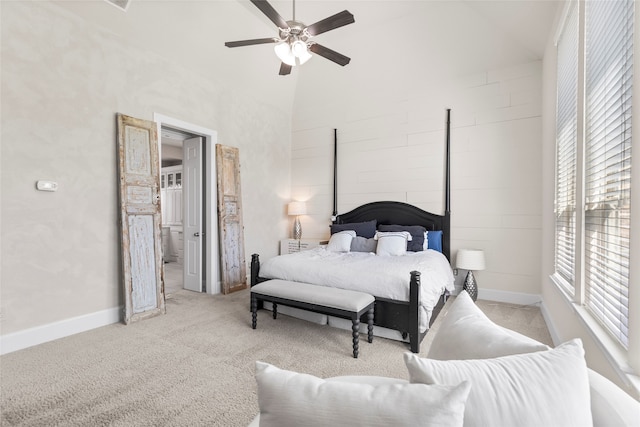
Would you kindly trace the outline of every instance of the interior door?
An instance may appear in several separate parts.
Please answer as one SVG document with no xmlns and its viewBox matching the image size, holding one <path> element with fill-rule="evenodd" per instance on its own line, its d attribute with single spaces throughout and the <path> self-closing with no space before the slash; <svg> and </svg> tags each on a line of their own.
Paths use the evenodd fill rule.
<svg viewBox="0 0 640 427">
<path fill-rule="evenodd" d="M 202 137 L 196 137 L 184 141 L 183 146 L 183 204 L 184 208 L 183 223 L 184 256 L 183 277 L 184 288 L 192 291 L 203 292 L 202 251 L 204 235 L 202 208 L 202 166 L 203 162 L 202 149 Z"/>
<path fill-rule="evenodd" d="M 223 294 L 245 289 L 247 285 L 246 268 L 244 248 L 242 206 L 240 174 L 239 149 L 216 144 L 217 185 L 218 195 L 218 212 L 219 224 L 222 289 Z"/>
<path fill-rule="evenodd" d="M 124 323 L 128 323 L 165 312 L 164 286 L 163 279 L 159 166 L 156 123 L 117 114 L 120 193 L 119 191 L 122 258 L 125 304 Z"/>
</svg>

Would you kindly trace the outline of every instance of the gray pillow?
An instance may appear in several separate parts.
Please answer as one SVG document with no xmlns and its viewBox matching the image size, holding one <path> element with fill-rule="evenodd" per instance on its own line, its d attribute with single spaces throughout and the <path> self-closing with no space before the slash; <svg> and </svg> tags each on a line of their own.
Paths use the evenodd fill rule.
<svg viewBox="0 0 640 427">
<path fill-rule="evenodd" d="M 375 253 L 377 246 L 377 240 L 373 238 L 368 239 L 360 236 L 357 236 L 351 240 L 351 252 L 370 252 Z"/>
</svg>

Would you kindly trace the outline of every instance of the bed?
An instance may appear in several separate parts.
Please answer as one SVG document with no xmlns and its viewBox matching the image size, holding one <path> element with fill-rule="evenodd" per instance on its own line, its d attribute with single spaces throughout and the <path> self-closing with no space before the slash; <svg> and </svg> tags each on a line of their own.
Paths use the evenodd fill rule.
<svg viewBox="0 0 640 427">
<path fill-rule="evenodd" d="M 430 231 L 442 231 L 442 253 L 432 249 L 420 252 L 410 252 L 401 256 L 380 256 L 365 252 L 331 253 L 323 247 L 288 255 L 282 255 L 269 260 L 265 264 L 266 272 L 260 273 L 261 269 L 259 255 L 253 254 L 251 262 L 251 285 L 274 278 L 278 278 L 315 284 L 323 284 L 321 280 L 326 280 L 326 285 L 372 293 L 376 299 L 374 321 L 375 325 L 401 332 L 404 339 L 409 338 L 411 351 L 418 353 L 420 349 L 420 344 L 431 324 L 444 304 L 447 293 L 439 283 L 439 289 L 444 290 L 435 295 L 428 279 L 433 279 L 436 274 L 441 279 L 442 259 L 448 268 L 449 250 L 449 215 L 441 216 L 424 211 L 414 206 L 400 202 L 390 201 L 368 203 L 342 215 L 337 216 L 335 224 L 346 224 L 368 222 L 374 220 L 380 225 L 421 226 Z M 395 273 L 388 280 L 405 281 L 405 287 L 391 285 L 391 296 L 377 285 L 368 274 L 377 275 L 375 270 L 357 266 L 372 260 L 383 269 Z M 409 265 L 403 274 L 398 275 L 398 267 L 393 265 L 401 261 L 415 262 L 413 266 Z M 317 269 L 329 272 L 328 276 L 315 275 Z M 295 270 L 286 268 L 291 263 L 297 264 L 301 268 Z M 446 291 L 452 291 L 453 279 L 451 275 Z M 436 262 L 436 267 L 431 270 L 428 266 L 429 261 Z M 336 262 L 336 268 L 329 270 L 326 266 Z"/>
<path fill-rule="evenodd" d="M 437 269 L 448 269 L 447 286 L 435 285 L 440 288 L 434 298 L 432 289 L 433 269 L 418 260 L 419 252 L 408 252 L 407 259 L 415 256 L 415 263 L 407 265 L 399 280 L 404 283 L 403 290 L 390 294 L 385 292 L 378 286 L 369 286 L 372 278 L 366 268 L 355 275 L 346 262 L 362 263 L 367 254 L 347 256 L 342 255 L 338 257 L 339 268 L 328 267 L 317 262 L 334 256 L 322 253 L 327 250 L 323 248 L 275 257 L 279 260 L 291 260 L 302 267 L 301 271 L 325 270 L 329 274 L 324 279 L 301 275 L 288 269 L 285 264 L 274 267 L 265 263 L 266 271 L 261 271 L 261 263 L 258 254 L 253 254 L 251 261 L 251 286 L 266 280 L 275 278 L 370 292 L 375 298 L 374 325 L 400 332 L 403 339 L 408 339 L 411 351 L 415 353 L 420 353 L 420 344 L 445 302 L 449 292 L 453 290 L 453 278 L 450 265 L 450 180 L 449 176 L 450 150 L 450 110 L 447 110 L 447 123 L 445 161 L 445 205 L 444 214 L 430 213 L 407 203 L 395 201 L 378 201 L 365 204 L 343 214 L 336 215 L 335 165 L 334 169 L 334 229 L 337 233 L 340 225 L 368 223 L 374 221 L 378 230 L 387 226 L 413 227 L 418 226 L 438 237 L 439 246 L 436 255 L 434 249 L 421 250 L 431 258 L 436 258 Z M 376 262 L 385 270 L 384 260 L 395 262 L 404 255 L 398 257 L 369 255 L 375 257 Z"/>
</svg>

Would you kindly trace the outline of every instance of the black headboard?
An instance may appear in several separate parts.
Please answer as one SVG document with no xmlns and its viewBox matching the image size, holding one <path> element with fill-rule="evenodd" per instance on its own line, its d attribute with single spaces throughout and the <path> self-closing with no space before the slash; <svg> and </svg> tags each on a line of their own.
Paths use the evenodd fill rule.
<svg viewBox="0 0 640 427">
<path fill-rule="evenodd" d="M 429 231 L 443 230 L 443 253 L 450 261 L 450 213 L 446 211 L 444 215 L 434 214 L 423 210 L 410 204 L 394 201 L 378 201 L 362 205 L 349 212 L 338 215 L 333 223 L 340 224 L 370 221 L 375 219 L 378 224 L 382 224 L 389 225 L 393 224 L 402 225 L 420 225 L 424 227 Z"/>
<path fill-rule="evenodd" d="M 445 151 L 444 174 L 444 193 L 445 211 L 444 215 L 433 214 L 411 205 L 401 202 L 384 201 L 368 203 L 343 214 L 336 216 L 337 210 L 337 130 L 334 129 L 334 180 L 333 209 L 334 223 L 339 224 L 368 221 L 375 219 L 380 224 L 417 225 L 422 225 L 428 230 L 443 230 L 443 253 L 450 262 L 450 218 L 451 214 L 450 207 L 450 146 L 451 124 L 451 109 L 446 109 L 446 117 Z"/>
</svg>

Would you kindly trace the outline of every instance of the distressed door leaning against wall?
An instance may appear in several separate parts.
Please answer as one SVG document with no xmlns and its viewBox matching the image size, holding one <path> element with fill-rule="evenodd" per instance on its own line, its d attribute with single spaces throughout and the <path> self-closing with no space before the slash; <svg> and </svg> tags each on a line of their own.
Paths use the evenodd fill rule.
<svg viewBox="0 0 640 427">
<path fill-rule="evenodd" d="M 156 124 L 150 121 L 146 121 L 118 114 L 118 140 L 120 199 L 120 224 L 125 304 L 124 323 L 128 323 L 165 312 L 165 306 L 162 261 L 161 220 L 158 149 Z"/>
<path fill-rule="evenodd" d="M 222 287 L 223 294 L 245 289 L 247 285 L 243 230 L 239 152 L 237 148 L 224 146 L 216 143 L 217 182 L 218 192 L 218 210 L 220 241 Z"/>
</svg>

